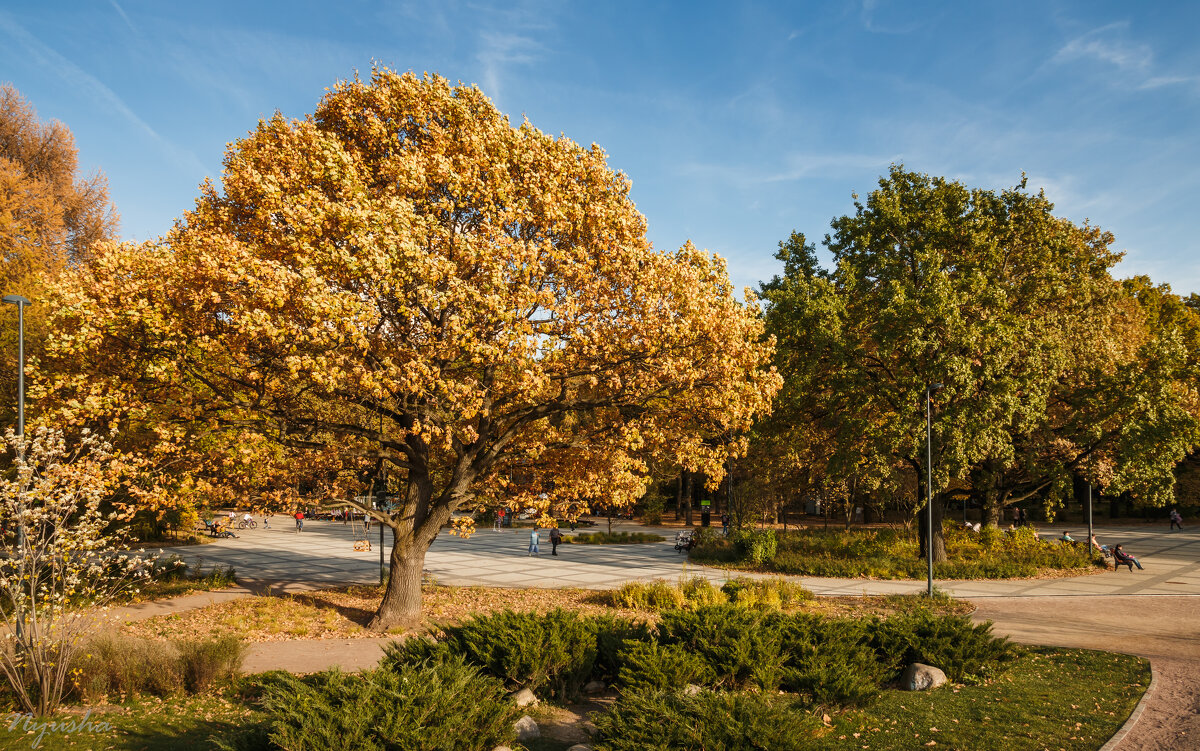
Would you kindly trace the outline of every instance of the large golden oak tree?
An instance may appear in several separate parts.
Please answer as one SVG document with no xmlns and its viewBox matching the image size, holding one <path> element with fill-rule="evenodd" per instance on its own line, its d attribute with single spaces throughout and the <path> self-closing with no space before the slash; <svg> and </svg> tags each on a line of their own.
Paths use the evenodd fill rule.
<svg viewBox="0 0 1200 751">
<path fill-rule="evenodd" d="M 437 78 L 375 70 L 369 80 L 340 83 L 303 121 L 273 117 L 228 150 L 221 187 L 206 183 L 196 204 L 159 243 L 109 245 L 61 289 L 57 363 L 75 362 L 76 376 L 58 380 L 56 401 L 76 418 L 139 413 L 192 434 L 249 431 L 289 450 L 299 473 L 317 456 L 324 476 L 383 465 L 402 495 L 390 513 L 373 512 L 393 533 L 390 581 L 373 627 L 414 624 L 419 616 L 421 571 L 427 548 L 456 511 L 489 502 L 540 503 L 545 512 L 582 499 L 626 504 L 642 493 L 648 461 L 670 461 L 718 478 L 730 445 L 710 438 L 745 428 L 767 408 L 779 383 L 754 305 L 736 301 L 721 259 L 687 245 L 672 254 L 653 251 L 645 237 L 645 222 L 629 198 L 629 180 L 607 167 L 603 150 L 544 134 L 526 122 L 514 128 L 478 89 Z"/>
</svg>

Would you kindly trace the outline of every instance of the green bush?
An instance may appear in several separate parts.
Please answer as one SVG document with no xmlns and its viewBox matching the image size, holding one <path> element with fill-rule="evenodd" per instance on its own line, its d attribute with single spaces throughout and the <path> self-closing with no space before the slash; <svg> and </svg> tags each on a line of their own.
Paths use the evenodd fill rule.
<svg viewBox="0 0 1200 751">
<path fill-rule="evenodd" d="M 795 706 L 788 697 L 759 693 L 720 693 L 704 691 L 690 697 L 678 692 L 630 692 L 622 695 L 611 711 L 596 717 L 597 733 L 594 747 L 599 751 L 643 751 L 647 749 L 674 749 L 702 751 L 743 751 L 749 749 L 769 749 L 773 751 L 795 751 L 812 748 L 812 737 L 821 724 L 814 716 Z"/>
<path fill-rule="evenodd" d="M 266 688 L 261 701 L 269 715 L 268 748 L 301 751 L 485 751 L 515 740 L 513 724 L 521 712 L 509 701 L 501 681 L 484 675 L 461 658 L 449 656 L 419 664 L 369 671 L 359 675 L 330 671 L 304 680 L 282 676 Z M 248 751 L 262 731 L 253 730 L 253 735 L 222 747 Z"/>
<path fill-rule="evenodd" d="M 873 646 L 891 677 L 897 677 L 906 665 L 913 662 L 919 662 L 941 668 L 951 680 L 961 682 L 988 674 L 1000 663 L 1015 657 L 1015 650 L 1008 640 L 992 634 L 991 623 L 973 624 L 967 616 L 951 615 L 936 615 L 924 610 L 915 610 L 907 613 L 895 615 L 883 621 L 874 629 Z"/>
<path fill-rule="evenodd" d="M 757 565 L 767 563 L 775 558 L 778 548 L 778 542 L 775 531 L 771 529 L 763 530 L 740 530 L 733 534 L 733 546 L 739 556 Z"/>
<path fill-rule="evenodd" d="M 631 640 L 626 642 L 619 656 L 620 662 L 618 681 L 624 691 L 634 691 L 683 689 L 687 684 L 702 684 L 709 682 L 709 669 L 704 660 L 694 653 L 677 644 L 662 645 L 654 641 L 637 641 Z"/>
<path fill-rule="evenodd" d="M 782 647 L 781 634 L 782 615 L 775 613 L 766 613 L 730 605 L 721 605 L 688 610 L 668 611 L 662 613 L 658 626 L 659 641 L 664 644 L 679 645 L 702 658 L 708 665 L 716 685 L 734 688 L 756 686 L 765 690 L 772 690 L 778 686 L 786 660 Z"/>
<path fill-rule="evenodd" d="M 649 642 L 653 637 L 650 627 L 644 622 L 608 615 L 593 617 L 590 622 L 595 633 L 597 654 L 593 677 L 611 684 L 617 679 L 622 662 L 620 654 L 628 641 Z"/>
<path fill-rule="evenodd" d="M 537 694 L 563 700 L 575 698 L 592 673 L 597 657 L 597 640 L 592 622 L 571 611 L 556 609 L 545 614 L 507 611 L 474 617 L 458 625 L 445 627 L 438 647 L 422 647 L 417 640 L 406 640 L 405 646 L 390 647 L 385 657 L 389 665 L 411 664 L 413 656 L 425 649 L 463 655 L 467 661 L 512 687 L 528 687 Z"/>
</svg>

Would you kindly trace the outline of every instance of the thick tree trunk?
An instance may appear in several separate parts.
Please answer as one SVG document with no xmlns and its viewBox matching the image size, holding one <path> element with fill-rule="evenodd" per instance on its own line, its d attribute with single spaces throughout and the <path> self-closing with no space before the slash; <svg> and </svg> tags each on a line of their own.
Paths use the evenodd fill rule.
<svg viewBox="0 0 1200 751">
<path fill-rule="evenodd" d="M 393 529 L 393 545 L 390 557 L 390 570 L 384 596 L 378 610 L 369 623 L 367 627 L 378 632 L 394 628 L 410 629 L 419 626 L 421 621 L 422 579 L 424 561 L 429 544 L 421 544 L 408 535 L 409 540 L 401 540 Z"/>
</svg>

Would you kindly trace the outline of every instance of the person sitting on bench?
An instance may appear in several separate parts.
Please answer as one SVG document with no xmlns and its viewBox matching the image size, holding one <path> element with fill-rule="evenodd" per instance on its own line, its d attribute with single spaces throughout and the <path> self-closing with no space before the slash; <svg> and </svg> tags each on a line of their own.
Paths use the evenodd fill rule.
<svg viewBox="0 0 1200 751">
<path fill-rule="evenodd" d="M 1062 535 L 1059 539 L 1059 541 L 1065 544 L 1069 544 L 1074 545 L 1076 542 L 1070 535 L 1069 531 L 1064 531 Z"/>
<path fill-rule="evenodd" d="M 1096 539 L 1095 535 L 1091 535 L 1089 539 L 1090 546 L 1103 554 L 1105 558 L 1111 558 L 1111 553 L 1107 545 L 1100 545 Z"/>
<path fill-rule="evenodd" d="M 1134 564 L 1139 570 L 1143 570 L 1143 566 L 1140 563 L 1137 558 L 1127 553 L 1123 550 L 1122 545 L 1118 544 L 1113 548 L 1113 554 L 1116 566 L 1127 565 L 1132 572 Z"/>
</svg>

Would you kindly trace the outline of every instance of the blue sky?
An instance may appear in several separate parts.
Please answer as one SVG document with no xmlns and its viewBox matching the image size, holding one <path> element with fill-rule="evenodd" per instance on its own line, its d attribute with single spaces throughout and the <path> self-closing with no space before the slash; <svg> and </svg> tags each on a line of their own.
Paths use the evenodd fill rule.
<svg viewBox="0 0 1200 751">
<path fill-rule="evenodd" d="M 1147 274 L 1181 293 L 1200 292 L 1200 43 L 1200 3 L 1020 2 L 515 2 L 234 2 L 174 3 L 139 0 L 0 2 L 0 80 L 11 81 L 45 118 L 61 119 L 76 135 L 83 167 L 106 173 L 126 238 L 151 239 L 192 203 L 204 176 L 218 177 L 224 148 L 276 110 L 298 117 L 312 110 L 326 87 L 378 62 L 398 70 L 428 71 L 478 85 L 515 121 L 526 115 L 538 128 L 606 148 L 612 166 L 627 173 L 656 248 L 675 248 L 688 239 L 726 257 L 737 285 L 754 285 L 778 271 L 774 248 L 794 228 L 821 239 L 834 216 L 852 212 L 851 193 L 867 194 L 892 162 L 982 187 L 1011 187 L 1025 171 L 1032 187 L 1044 187 L 1060 215 L 1108 228 L 1128 255 L 1118 275 Z"/>
</svg>

